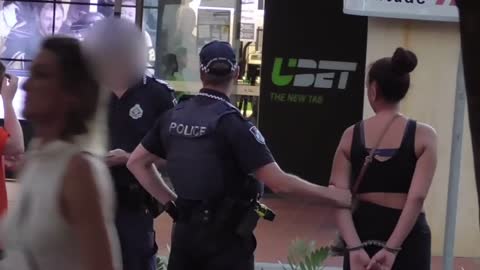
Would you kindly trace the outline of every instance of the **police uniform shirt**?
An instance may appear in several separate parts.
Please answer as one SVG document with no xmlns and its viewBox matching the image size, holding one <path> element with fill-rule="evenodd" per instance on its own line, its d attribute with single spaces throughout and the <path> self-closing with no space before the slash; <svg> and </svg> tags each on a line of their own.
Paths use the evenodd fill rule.
<svg viewBox="0 0 480 270">
<path fill-rule="evenodd" d="M 133 152 L 138 145 L 148 132 L 155 124 L 160 115 L 172 108 L 176 102 L 174 95 L 174 91 L 165 83 L 157 80 L 151 77 L 145 76 L 136 85 L 131 88 L 120 98 L 112 94 L 109 106 L 108 122 L 109 130 L 110 150 L 121 149 L 129 153 Z M 136 181 L 132 173 L 128 170 L 126 165 L 111 167 L 112 176 L 117 185 L 124 186 Z"/>
<path fill-rule="evenodd" d="M 215 133 L 218 137 L 220 148 L 223 152 L 223 156 L 228 158 L 223 160 L 225 167 L 231 168 L 236 171 L 230 172 L 230 175 L 237 175 L 246 176 L 254 172 L 264 166 L 274 162 L 274 159 L 261 134 L 253 124 L 245 120 L 240 113 L 226 114 L 220 119 Z M 164 143 L 168 141 L 169 128 L 171 123 L 172 109 L 161 117 L 155 126 L 142 141 L 142 145 L 150 152 L 162 158 L 166 159 L 168 146 Z M 224 102 L 208 97 L 199 95 L 194 98 L 203 106 L 207 106 L 215 102 Z M 228 97 L 216 91 L 207 89 L 203 89 L 199 92 L 217 97 L 229 102 Z M 185 169 L 188 169 L 188 164 L 185 164 Z M 200 129 L 195 132 L 203 132 Z M 174 185 L 174 179 L 172 179 Z"/>
</svg>

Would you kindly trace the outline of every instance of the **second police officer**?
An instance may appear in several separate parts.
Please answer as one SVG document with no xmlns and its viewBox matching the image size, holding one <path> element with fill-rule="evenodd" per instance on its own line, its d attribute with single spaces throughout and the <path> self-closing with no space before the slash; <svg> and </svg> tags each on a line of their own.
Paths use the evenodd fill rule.
<svg viewBox="0 0 480 270">
<path fill-rule="evenodd" d="M 173 217 L 175 222 L 168 266 L 169 270 L 205 269 L 212 270 L 253 270 L 256 242 L 253 233 L 256 224 L 254 216 L 269 213 L 256 201 L 259 192 L 251 192 L 251 185 L 256 186 L 251 175 L 268 186 L 274 192 L 341 207 L 348 207 L 350 203 L 350 192 L 315 185 L 282 171 L 273 158 L 262 135 L 256 127 L 244 119 L 239 111 L 230 103 L 229 96 L 239 73 L 235 54 L 230 44 L 218 41 L 214 41 L 204 46 L 200 53 L 202 89 L 196 97 L 181 103 L 161 117 L 154 128 L 132 154 L 128 163 L 128 167 L 147 191 L 164 204 L 167 212 Z M 172 192 L 154 170 L 152 164 L 166 163 L 168 159 L 167 169 L 176 194 Z"/>
<path fill-rule="evenodd" d="M 166 83 L 144 75 L 146 70 L 146 47 L 142 32 L 138 29 L 136 25 L 125 19 L 109 18 L 96 24 L 86 41 L 93 45 L 96 51 L 103 53 L 99 57 L 101 80 L 105 88 L 111 92 L 108 110 L 109 150 L 106 160 L 115 183 L 117 198 L 117 207 L 116 224 L 121 246 L 124 270 L 155 270 L 157 247 L 155 243 L 154 219 L 161 213 L 157 202 L 138 182 L 134 175 L 127 169 L 126 164 L 130 154 L 154 125 L 157 118 L 164 112 L 172 108 L 176 102 L 173 91 Z"/>
</svg>

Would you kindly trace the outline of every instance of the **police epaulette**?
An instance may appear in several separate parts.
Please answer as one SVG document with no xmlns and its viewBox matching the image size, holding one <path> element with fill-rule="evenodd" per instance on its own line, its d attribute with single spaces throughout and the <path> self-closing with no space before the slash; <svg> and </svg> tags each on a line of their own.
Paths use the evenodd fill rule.
<svg viewBox="0 0 480 270">
<path fill-rule="evenodd" d="M 221 101 L 223 102 L 215 103 L 214 107 L 218 114 L 219 113 L 220 113 L 224 115 L 231 113 L 235 113 L 243 117 L 240 111 L 234 105 L 229 102 L 225 101 Z"/>
<path fill-rule="evenodd" d="M 240 114 L 241 114 L 241 111 L 235 106 L 229 102 L 225 102 L 226 105 L 227 103 L 227 106 L 234 110 Z"/>
<path fill-rule="evenodd" d="M 235 106 L 229 102 L 225 102 L 227 105 L 229 107 L 235 111 L 242 119 L 247 120 L 243 115 L 241 111 Z"/>
<path fill-rule="evenodd" d="M 153 75 L 147 75 L 149 74 L 145 75 L 144 75 L 143 79 L 143 83 L 144 85 L 147 84 L 147 80 L 150 79 L 151 79 L 162 85 L 167 87 L 170 91 L 175 92 L 175 89 L 172 88 L 169 84 L 169 83 L 163 80 L 155 78 Z"/>
<path fill-rule="evenodd" d="M 174 91 L 176 91 L 167 83 L 169 82 L 163 81 L 163 80 L 152 77 L 154 79 L 159 83 L 167 87 L 169 90 Z"/>
</svg>

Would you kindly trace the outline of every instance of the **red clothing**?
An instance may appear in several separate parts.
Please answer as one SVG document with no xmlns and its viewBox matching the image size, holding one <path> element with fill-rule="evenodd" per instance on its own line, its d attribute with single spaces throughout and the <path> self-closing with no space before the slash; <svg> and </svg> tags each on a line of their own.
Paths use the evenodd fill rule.
<svg viewBox="0 0 480 270">
<path fill-rule="evenodd" d="M 8 202 L 6 186 L 5 172 L 4 161 L 3 152 L 4 154 L 4 149 L 6 145 L 9 135 L 5 129 L 1 128 L 0 129 L 0 156 L 1 154 L 0 163 L 0 217 L 1 217 L 5 214 L 8 207 Z"/>
</svg>

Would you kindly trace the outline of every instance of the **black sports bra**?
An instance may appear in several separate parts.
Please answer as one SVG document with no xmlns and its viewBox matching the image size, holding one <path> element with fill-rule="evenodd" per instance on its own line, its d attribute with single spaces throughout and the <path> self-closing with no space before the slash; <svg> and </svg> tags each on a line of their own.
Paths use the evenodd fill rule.
<svg viewBox="0 0 480 270">
<path fill-rule="evenodd" d="M 358 189 L 357 193 L 372 193 L 376 192 L 387 193 L 408 193 L 416 166 L 417 158 L 415 152 L 415 136 L 417 123 L 413 120 L 408 120 L 400 147 L 397 149 L 380 149 L 376 151 L 376 155 L 385 156 L 390 156 L 389 160 L 380 161 L 374 158 L 366 172 L 363 180 Z M 366 149 L 364 141 L 363 122 L 355 124 L 351 150 L 352 179 L 355 181 L 364 163 L 365 157 L 369 155 L 369 149 Z"/>
</svg>

